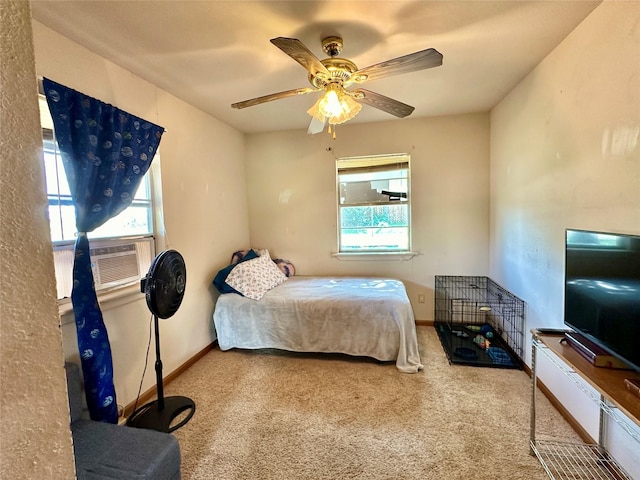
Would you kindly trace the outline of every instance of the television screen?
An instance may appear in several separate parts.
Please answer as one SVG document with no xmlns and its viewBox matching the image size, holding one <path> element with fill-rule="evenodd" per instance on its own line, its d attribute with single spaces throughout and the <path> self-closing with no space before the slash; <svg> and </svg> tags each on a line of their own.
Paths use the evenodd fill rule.
<svg viewBox="0 0 640 480">
<path fill-rule="evenodd" d="M 564 320 L 565 324 L 592 341 L 636 370 L 640 371 L 640 236 L 567 229 L 566 233 L 565 264 L 565 297 Z"/>
</svg>

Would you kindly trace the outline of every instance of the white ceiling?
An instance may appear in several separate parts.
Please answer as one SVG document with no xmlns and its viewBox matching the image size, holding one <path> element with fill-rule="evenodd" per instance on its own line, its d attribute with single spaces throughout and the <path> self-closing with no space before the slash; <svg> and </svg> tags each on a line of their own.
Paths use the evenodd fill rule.
<svg viewBox="0 0 640 480">
<path fill-rule="evenodd" d="M 320 59 L 327 57 L 321 49 L 321 39 L 329 35 L 339 35 L 345 40 L 342 57 L 350 59 L 360 68 L 431 47 L 443 53 L 443 66 L 368 82 L 363 87 L 416 107 L 411 118 L 484 111 L 491 109 L 602 1 L 559 0 L 531 1 L 508 0 L 494 1 L 469 0 L 465 1 L 337 1 L 333 0 L 265 1 L 200 1 L 32 0 L 33 17 L 45 25 L 243 132 L 252 132 L 307 128 L 311 119 L 305 111 L 317 100 L 318 93 L 282 99 L 240 110 L 230 108 L 232 103 L 272 93 L 309 86 L 305 69 L 268 41 L 279 36 L 298 38 Z M 393 116 L 366 105 L 352 123 L 394 120 Z"/>
</svg>

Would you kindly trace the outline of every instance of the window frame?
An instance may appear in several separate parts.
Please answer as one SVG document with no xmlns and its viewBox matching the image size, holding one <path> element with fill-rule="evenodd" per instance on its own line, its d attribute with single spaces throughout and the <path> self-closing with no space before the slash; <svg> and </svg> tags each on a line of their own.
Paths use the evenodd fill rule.
<svg viewBox="0 0 640 480">
<path fill-rule="evenodd" d="M 335 165 L 336 191 L 336 216 L 337 220 L 336 229 L 337 252 L 332 254 L 335 258 L 348 260 L 353 259 L 381 259 L 398 258 L 406 261 L 419 253 L 412 251 L 411 179 L 411 155 L 406 153 L 372 155 L 353 157 L 344 157 L 336 159 Z M 407 248 L 368 248 L 346 249 L 343 246 L 342 210 L 356 205 L 341 203 L 341 191 L 340 170 L 348 163 L 352 163 L 351 168 L 365 168 L 369 167 L 373 170 L 389 165 L 396 165 L 400 163 L 406 163 L 406 180 L 407 186 L 406 201 L 401 203 L 407 207 Z M 379 201 L 365 202 L 357 202 L 357 205 L 374 207 L 379 206 L 398 205 L 398 201 L 389 201 L 383 202 Z M 390 172 L 398 169 L 388 168 Z"/>
<path fill-rule="evenodd" d="M 95 231 L 87 233 L 93 249 L 101 240 L 109 241 L 134 237 L 141 238 L 154 236 L 155 228 L 155 219 L 152 187 L 153 183 L 152 167 L 145 174 L 139 188 L 143 186 L 145 193 L 145 198 L 141 198 L 136 195 L 125 211 L 132 207 L 145 209 L 147 225 L 149 225 L 148 231 L 142 232 L 125 232 L 115 235 L 97 235 Z M 61 194 L 58 168 L 60 155 L 53 129 L 46 127 L 42 127 L 43 141 L 43 162 L 45 166 L 45 179 L 47 170 L 45 155 L 53 155 L 56 162 L 56 176 L 57 192 L 49 192 L 49 181 L 46 180 L 46 191 L 49 210 L 63 206 L 70 207 L 74 206 L 71 194 Z M 73 231 L 73 238 L 65 235 L 66 229 L 62 219 L 63 215 L 59 213 L 61 238 L 55 240 L 51 238 L 52 243 L 56 246 L 63 246 L 67 244 L 74 245 L 76 231 L 74 222 Z M 53 238 L 53 229 L 50 230 Z M 158 151 L 155 156 L 160 156 Z"/>
</svg>

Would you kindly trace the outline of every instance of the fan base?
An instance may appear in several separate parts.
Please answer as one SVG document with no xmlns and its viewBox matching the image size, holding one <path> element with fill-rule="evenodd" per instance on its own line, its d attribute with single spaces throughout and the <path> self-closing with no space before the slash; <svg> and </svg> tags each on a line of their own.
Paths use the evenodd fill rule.
<svg viewBox="0 0 640 480">
<path fill-rule="evenodd" d="M 181 396 L 173 396 L 164 399 L 164 408 L 160 409 L 157 400 L 151 402 L 136 410 L 127 420 L 127 426 L 150 429 L 159 431 L 169 433 L 185 425 L 191 418 L 195 412 L 195 404 L 191 399 Z M 185 418 L 173 426 L 172 423 L 181 413 L 188 411 Z"/>
</svg>

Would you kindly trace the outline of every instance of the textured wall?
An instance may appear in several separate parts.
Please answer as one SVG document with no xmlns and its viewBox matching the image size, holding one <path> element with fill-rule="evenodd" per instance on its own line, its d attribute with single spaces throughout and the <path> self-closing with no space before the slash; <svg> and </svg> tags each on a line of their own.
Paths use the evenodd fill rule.
<svg viewBox="0 0 640 480">
<path fill-rule="evenodd" d="M 29 2 L 2 0 L 0 4 L 0 235 L 1 258 L 0 271 L 0 406 L 1 424 L 0 477 L 10 479 L 74 479 L 75 472 L 69 422 L 69 414 L 63 363 L 62 340 L 57 309 L 52 253 L 47 218 L 47 203 L 44 189 L 40 132 Z"/>
</svg>

